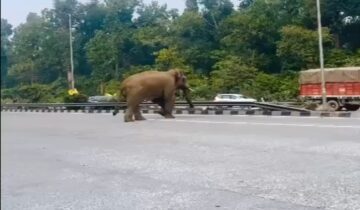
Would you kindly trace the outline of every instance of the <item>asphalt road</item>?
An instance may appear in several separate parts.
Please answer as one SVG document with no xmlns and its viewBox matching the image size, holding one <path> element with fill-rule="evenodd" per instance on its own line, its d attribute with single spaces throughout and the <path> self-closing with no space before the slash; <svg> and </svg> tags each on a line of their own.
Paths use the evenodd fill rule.
<svg viewBox="0 0 360 210">
<path fill-rule="evenodd" d="M 1 112 L 1 208 L 5 210 L 93 209 L 117 210 L 148 209 L 264 209 L 285 210 L 311 209 L 356 210 L 360 209 L 360 118 L 311 118 L 289 117 L 222 116 L 195 116 L 177 115 L 177 119 L 164 119 L 156 115 L 144 115 L 149 120 L 132 123 L 124 123 L 121 113 L 115 117 L 110 114 L 26 113 L 11 113 Z"/>
</svg>

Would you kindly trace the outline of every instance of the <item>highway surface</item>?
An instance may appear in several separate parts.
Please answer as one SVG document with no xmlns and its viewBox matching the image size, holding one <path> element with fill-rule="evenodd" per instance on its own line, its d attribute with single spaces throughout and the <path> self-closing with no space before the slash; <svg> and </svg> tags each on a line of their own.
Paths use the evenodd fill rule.
<svg viewBox="0 0 360 210">
<path fill-rule="evenodd" d="M 132 123 L 124 123 L 122 113 L 114 117 L 110 114 L 32 113 L 15 113 L 1 112 L 1 208 L 8 210 L 91 209 L 119 210 L 146 209 L 251 209 L 296 210 L 303 209 L 360 210 L 360 118 L 336 118 L 245 116 L 208 116 L 176 115 L 176 119 L 165 119 L 157 115 L 144 115 L 149 120 Z"/>
</svg>

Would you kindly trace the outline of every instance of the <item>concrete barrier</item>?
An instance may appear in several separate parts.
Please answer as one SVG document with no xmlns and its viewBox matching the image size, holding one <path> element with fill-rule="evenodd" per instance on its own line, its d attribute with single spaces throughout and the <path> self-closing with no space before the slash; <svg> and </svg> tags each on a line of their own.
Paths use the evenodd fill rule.
<svg viewBox="0 0 360 210">
<path fill-rule="evenodd" d="M 355 117 L 360 118 L 360 111 L 350 112 L 340 112 L 318 111 L 306 111 L 302 112 L 294 111 L 280 111 L 258 110 L 237 110 L 219 109 L 215 110 L 193 109 L 180 109 L 176 108 L 172 111 L 174 115 L 182 115 L 180 114 L 189 115 L 240 115 L 257 116 L 261 115 L 266 116 L 286 116 L 309 117 L 313 116 L 318 117 L 344 117 L 342 118 L 351 117 Z M 0 112 L 30 112 L 53 113 L 89 113 L 93 114 L 100 113 L 107 113 L 111 114 L 115 110 L 105 109 L 96 109 L 98 110 L 90 109 L 73 110 L 55 109 L 44 109 L 42 108 L 38 109 L 34 109 L 20 108 L 22 109 L 3 108 Z M 142 109 L 142 114 L 158 114 L 159 109 Z M 122 110 L 123 114 L 126 110 Z"/>
</svg>

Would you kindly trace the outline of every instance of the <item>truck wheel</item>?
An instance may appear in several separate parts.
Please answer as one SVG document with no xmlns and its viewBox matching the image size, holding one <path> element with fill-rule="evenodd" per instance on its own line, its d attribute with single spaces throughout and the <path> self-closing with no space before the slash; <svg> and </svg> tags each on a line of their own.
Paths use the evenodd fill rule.
<svg viewBox="0 0 360 210">
<path fill-rule="evenodd" d="M 345 106 L 343 106 L 347 109 L 345 110 L 352 111 L 357 111 L 360 107 L 360 105 L 354 104 L 345 104 Z"/>
<path fill-rule="evenodd" d="M 329 100 L 327 103 L 331 110 L 336 111 L 340 110 L 341 108 L 339 104 L 336 100 Z"/>
</svg>

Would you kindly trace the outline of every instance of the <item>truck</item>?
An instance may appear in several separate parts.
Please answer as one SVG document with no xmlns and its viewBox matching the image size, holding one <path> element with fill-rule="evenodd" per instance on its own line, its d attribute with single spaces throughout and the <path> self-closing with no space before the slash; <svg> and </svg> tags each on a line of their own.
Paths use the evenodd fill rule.
<svg viewBox="0 0 360 210">
<path fill-rule="evenodd" d="M 326 93 L 326 102 L 329 108 L 334 111 L 338 111 L 344 109 L 348 111 L 355 111 L 359 109 L 360 105 L 360 67 L 341 67 L 337 68 L 324 68 L 324 77 Z M 300 91 L 299 96 L 300 100 L 307 102 L 317 103 L 318 104 L 322 102 L 321 69 L 309 69 L 307 70 L 300 71 L 299 78 Z"/>
</svg>

